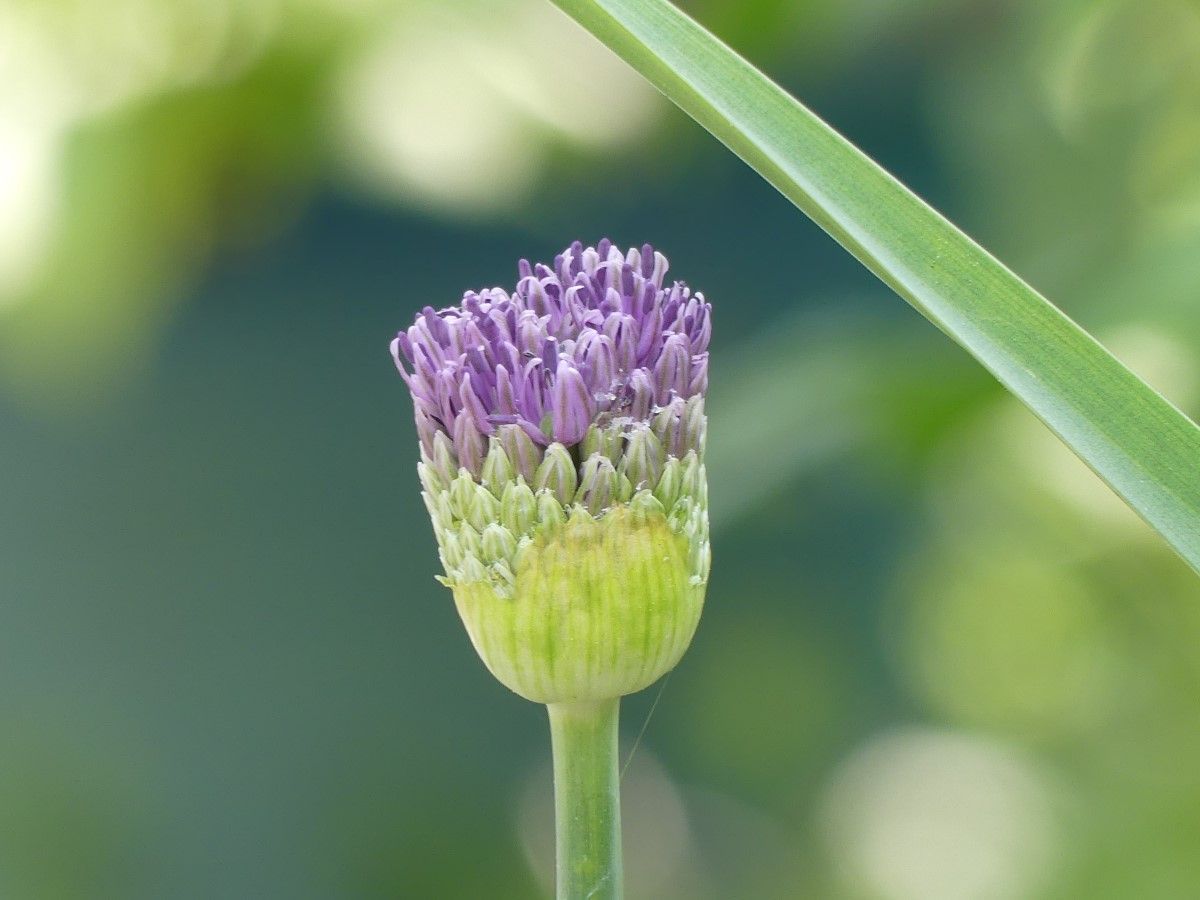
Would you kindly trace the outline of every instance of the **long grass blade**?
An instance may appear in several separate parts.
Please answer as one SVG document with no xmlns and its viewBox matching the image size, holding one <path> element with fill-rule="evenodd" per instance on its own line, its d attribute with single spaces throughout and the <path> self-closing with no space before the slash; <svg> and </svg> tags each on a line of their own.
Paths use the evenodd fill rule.
<svg viewBox="0 0 1200 900">
<path fill-rule="evenodd" d="M 667 0 L 553 0 L 770 182 L 890 287 L 971 354 L 1017 396 L 1200 572 L 1200 429 L 1047 300 L 773 82 Z"/>
</svg>

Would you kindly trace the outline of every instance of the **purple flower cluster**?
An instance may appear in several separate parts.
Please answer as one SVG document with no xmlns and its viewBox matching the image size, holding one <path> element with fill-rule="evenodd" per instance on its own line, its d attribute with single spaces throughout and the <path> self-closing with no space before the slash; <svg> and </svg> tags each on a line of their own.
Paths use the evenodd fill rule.
<svg viewBox="0 0 1200 900">
<path fill-rule="evenodd" d="M 662 409 L 706 392 L 712 308 L 682 282 L 664 285 L 668 259 L 648 245 L 623 253 L 607 239 L 587 249 L 578 241 L 555 258 L 553 267 L 520 261 L 518 282 L 512 295 L 499 288 L 465 294 L 460 305 L 439 310 L 426 307 L 407 331 L 400 332 L 390 346 L 394 359 L 413 396 L 417 428 L 424 450 L 432 456 L 438 431 L 451 439 L 459 464 L 478 476 L 488 449 L 488 438 L 505 425 L 516 425 L 538 446 L 558 442 L 569 447 L 582 441 L 592 423 L 603 425 L 621 420 L 645 422 Z"/>
</svg>

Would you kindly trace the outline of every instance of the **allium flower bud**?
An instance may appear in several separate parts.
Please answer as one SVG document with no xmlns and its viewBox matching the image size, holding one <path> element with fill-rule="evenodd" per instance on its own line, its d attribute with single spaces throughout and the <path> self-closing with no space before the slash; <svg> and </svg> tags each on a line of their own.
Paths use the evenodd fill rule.
<svg viewBox="0 0 1200 900">
<path fill-rule="evenodd" d="M 591 248 L 575 242 L 549 266 L 521 261 L 513 294 L 497 288 L 465 294 L 459 306 L 437 310 L 427 307 L 392 344 L 393 357 L 413 397 L 422 460 L 418 468 L 444 567 L 443 582 L 453 590 L 457 609 L 481 658 L 501 682 L 528 699 L 549 703 L 610 699 L 641 689 L 673 667 L 689 644 L 700 616 L 710 563 L 704 453 L 710 305 L 680 281 L 666 286 L 667 259 L 649 246 L 623 253 L 606 240 Z"/>
</svg>

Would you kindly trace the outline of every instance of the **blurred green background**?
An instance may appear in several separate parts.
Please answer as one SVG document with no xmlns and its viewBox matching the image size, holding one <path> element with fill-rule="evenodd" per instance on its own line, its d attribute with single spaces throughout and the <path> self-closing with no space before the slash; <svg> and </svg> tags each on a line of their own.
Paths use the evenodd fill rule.
<svg viewBox="0 0 1200 900">
<path fill-rule="evenodd" d="M 1200 585 L 1188 570 L 1022 408 L 749 171 L 542 0 L 0 0 L 0 897 L 22 900 L 93 898 L 533 898 L 547 895 L 552 864 L 547 731 L 542 710 L 507 693 L 477 661 L 436 574 L 435 543 L 418 495 L 410 404 L 385 348 L 418 307 L 454 303 L 465 288 L 513 284 L 518 257 L 548 258 L 572 239 L 654 242 L 716 306 L 709 462 L 716 561 L 705 618 L 693 647 L 666 687 L 624 784 L 630 898 L 918 900 L 1178 900 L 1200 896 Z M 1200 6 L 1189 0 L 697 0 L 683 4 L 1014 267 L 1194 417 L 1200 405 Z M 625 702 L 624 733 L 636 735 L 658 688 Z"/>
</svg>

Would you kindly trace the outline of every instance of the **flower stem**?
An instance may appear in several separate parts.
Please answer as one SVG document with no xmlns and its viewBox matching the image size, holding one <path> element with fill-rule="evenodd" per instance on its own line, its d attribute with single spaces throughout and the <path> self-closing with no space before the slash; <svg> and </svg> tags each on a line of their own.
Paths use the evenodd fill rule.
<svg viewBox="0 0 1200 900">
<path fill-rule="evenodd" d="M 622 896 L 622 871 L 618 760 L 619 699 L 574 704 L 554 703 L 548 705 L 552 741 L 556 819 L 557 900 L 619 900 Z"/>
</svg>

